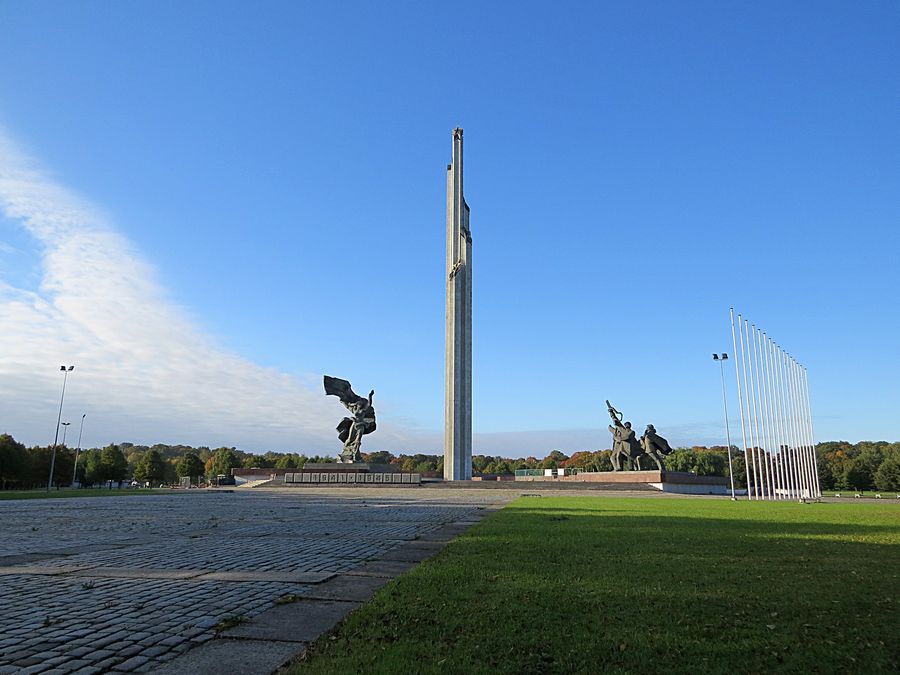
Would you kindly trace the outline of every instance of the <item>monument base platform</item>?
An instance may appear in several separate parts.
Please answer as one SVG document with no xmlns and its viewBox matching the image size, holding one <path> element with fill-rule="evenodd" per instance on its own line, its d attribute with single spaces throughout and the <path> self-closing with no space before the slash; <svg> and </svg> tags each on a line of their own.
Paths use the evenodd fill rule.
<svg viewBox="0 0 900 675">
<path fill-rule="evenodd" d="M 662 472 L 655 470 L 651 471 L 585 472 L 569 476 L 516 476 L 516 482 L 586 483 L 602 483 L 612 487 L 618 484 L 644 484 L 659 491 L 686 494 L 718 494 L 725 495 L 729 493 L 728 479 L 717 476 L 700 476 L 684 472 Z"/>
</svg>

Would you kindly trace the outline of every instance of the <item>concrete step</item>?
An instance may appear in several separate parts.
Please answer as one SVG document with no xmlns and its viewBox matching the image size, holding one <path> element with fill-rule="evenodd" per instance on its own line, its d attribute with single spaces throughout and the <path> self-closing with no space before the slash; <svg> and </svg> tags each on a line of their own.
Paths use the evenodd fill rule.
<svg viewBox="0 0 900 675">
<path fill-rule="evenodd" d="M 268 478 L 263 479 L 253 480 L 245 482 L 239 485 L 234 486 L 238 489 L 250 489 L 271 483 L 275 482 Z"/>
</svg>

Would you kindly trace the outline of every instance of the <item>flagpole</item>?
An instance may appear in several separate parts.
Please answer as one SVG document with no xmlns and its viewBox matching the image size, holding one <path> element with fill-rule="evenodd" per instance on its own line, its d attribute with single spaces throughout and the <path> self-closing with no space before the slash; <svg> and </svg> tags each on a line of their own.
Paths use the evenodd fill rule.
<svg viewBox="0 0 900 675">
<path fill-rule="evenodd" d="M 756 344 L 755 348 L 758 354 L 757 365 L 758 388 L 761 390 L 761 414 L 763 422 L 764 438 L 766 449 L 764 456 L 764 462 L 767 476 L 768 498 L 774 500 L 774 487 L 770 451 L 771 447 L 770 438 L 770 423 L 768 417 L 768 390 L 764 373 L 764 364 L 762 346 L 762 333 L 758 328 L 756 331 Z"/>
<path fill-rule="evenodd" d="M 787 468 L 785 464 L 784 450 L 784 438 L 783 417 L 780 403 L 781 401 L 781 392 L 779 387 L 777 365 L 777 347 L 774 342 L 770 340 L 770 349 L 774 397 L 777 441 L 778 463 L 781 486 L 782 491 L 781 498 L 785 500 L 788 496 L 788 491 Z"/>
<path fill-rule="evenodd" d="M 755 445 L 754 452 L 758 480 L 758 496 L 761 500 L 766 498 L 765 491 L 765 477 L 761 458 L 762 448 L 760 423 L 758 411 L 757 388 L 757 384 L 754 380 L 754 370 L 755 360 L 753 350 L 753 334 L 755 330 L 755 325 L 748 325 L 747 329 L 748 341 L 748 354 L 750 361 L 750 370 L 749 375 L 751 390 L 751 396 L 753 403 L 753 415 L 755 432 Z"/>
<path fill-rule="evenodd" d="M 788 354 L 788 366 L 790 401 L 793 420 L 795 442 L 795 446 L 797 450 L 797 461 L 799 469 L 800 481 L 800 499 L 803 500 L 808 489 L 807 484 L 807 476 L 802 447 L 802 442 L 797 414 L 797 409 L 794 364 L 793 358 Z"/>
<path fill-rule="evenodd" d="M 791 450 L 791 441 L 792 437 L 790 421 L 786 382 L 784 363 L 784 353 L 780 346 L 776 345 L 777 355 L 777 361 L 779 373 L 779 384 L 781 392 L 781 400 L 780 404 L 782 413 L 785 444 L 784 450 L 786 455 L 785 462 L 788 474 L 789 492 L 789 497 L 794 498 L 795 492 L 799 495 L 798 480 L 793 459 L 793 454 Z"/>
<path fill-rule="evenodd" d="M 770 467 L 772 491 L 772 497 L 775 501 L 779 499 L 778 491 L 777 466 L 774 455 L 775 449 L 775 432 L 773 422 L 773 407 L 772 403 L 773 395 L 770 384 L 770 372 L 768 354 L 769 341 L 766 332 L 762 333 L 761 352 L 764 356 L 763 360 L 764 368 L 766 400 L 766 409 L 769 446 L 769 452 L 768 456 Z"/>
<path fill-rule="evenodd" d="M 818 468 L 818 459 L 815 450 L 815 438 L 812 420 L 811 409 L 811 404 L 809 391 L 808 372 L 804 367 L 803 372 L 804 389 L 806 396 L 806 400 L 808 420 L 808 427 L 810 440 L 812 447 L 812 453 L 815 469 L 815 479 L 817 498 L 822 497 Z"/>
<path fill-rule="evenodd" d="M 750 439 L 750 445 L 754 444 L 754 432 L 750 404 L 750 390 L 748 384 L 746 356 L 744 350 L 744 334 L 747 321 L 742 319 L 739 313 L 742 370 L 744 382 L 744 389 L 747 395 L 747 413 L 748 428 Z M 758 493 L 757 480 L 753 456 L 751 447 L 745 448 L 745 461 L 747 469 L 748 489 L 748 497 L 751 499 L 758 498 Z M 752 493 L 750 484 L 751 476 L 751 472 L 753 477 L 753 488 Z"/>
<path fill-rule="evenodd" d="M 815 480 L 812 455 L 807 432 L 801 378 L 801 365 L 795 361 L 794 365 L 797 393 L 798 419 L 800 426 L 803 441 L 804 457 L 806 465 L 807 479 L 809 490 L 809 498 L 815 498 Z"/>
<path fill-rule="evenodd" d="M 743 399 L 737 352 L 737 347 L 734 318 L 734 309 L 730 308 L 731 329 L 733 341 L 733 352 L 738 393 L 742 439 L 745 456 L 745 481 L 747 485 L 747 490 L 748 500 L 750 496 L 748 470 L 746 464 L 746 455 L 747 445 L 744 416 Z M 728 451 L 730 459 L 730 446 Z"/>
</svg>

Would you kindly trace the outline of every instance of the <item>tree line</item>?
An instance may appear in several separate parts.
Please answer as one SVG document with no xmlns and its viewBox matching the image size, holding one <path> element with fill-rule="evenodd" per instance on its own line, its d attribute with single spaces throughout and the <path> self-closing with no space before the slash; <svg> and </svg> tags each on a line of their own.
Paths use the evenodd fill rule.
<svg viewBox="0 0 900 675">
<path fill-rule="evenodd" d="M 883 441 L 874 442 L 864 441 L 854 444 L 843 441 L 830 441 L 817 444 L 816 449 L 819 478 L 822 489 L 835 490 L 857 490 L 900 491 L 900 442 L 891 443 Z"/>
<path fill-rule="evenodd" d="M 269 452 L 257 455 L 230 447 L 214 448 L 159 444 L 148 446 L 125 442 L 100 448 L 89 448 L 79 452 L 64 445 L 57 445 L 52 482 L 54 487 L 68 486 L 75 482 L 85 486 L 94 486 L 133 480 L 154 485 L 177 483 L 181 477 L 188 477 L 196 483 L 207 477 L 230 475 L 232 468 L 299 468 L 309 461 L 318 462 L 336 461 L 333 457 L 295 453 L 281 453 Z M 27 447 L 8 434 L 0 434 L 0 489 L 31 489 L 47 486 L 53 451 L 52 445 Z"/>
<path fill-rule="evenodd" d="M 150 447 L 126 442 L 81 451 L 75 464 L 75 450 L 57 445 L 53 486 L 68 486 L 74 481 L 86 486 L 104 485 L 133 479 L 143 484 L 173 484 L 185 476 L 195 483 L 219 475 L 230 475 L 233 468 L 282 469 L 299 469 L 309 462 L 334 462 L 334 457 L 285 452 L 249 453 L 236 448 L 157 444 Z M 900 490 L 900 443 L 828 441 L 815 446 L 822 490 Z M 475 454 L 472 460 L 474 475 L 510 475 L 521 469 L 567 469 L 581 471 L 612 471 L 611 450 L 580 451 L 569 455 L 555 449 L 544 457 L 512 458 Z M 26 489 L 46 486 L 53 447 L 27 447 L 6 433 L 0 436 L 0 489 Z M 725 446 L 677 448 L 666 460 L 667 469 L 692 473 L 699 475 L 729 477 L 728 450 Z M 440 477 L 443 469 L 443 455 L 396 454 L 386 451 L 363 453 L 364 461 L 380 464 L 393 464 L 402 470 Z M 732 445 L 731 453 L 736 487 L 746 487 L 745 454 Z"/>
</svg>

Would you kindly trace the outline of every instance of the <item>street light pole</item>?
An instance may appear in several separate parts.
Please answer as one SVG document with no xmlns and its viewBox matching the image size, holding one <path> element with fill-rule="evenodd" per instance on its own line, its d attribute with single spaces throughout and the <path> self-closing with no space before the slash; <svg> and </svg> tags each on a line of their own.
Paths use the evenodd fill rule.
<svg viewBox="0 0 900 675">
<path fill-rule="evenodd" d="M 87 414 L 83 414 L 81 420 L 75 460 L 73 471 L 73 479 L 72 481 L 73 487 L 76 480 L 77 466 L 79 456 L 83 430 L 84 420 Z"/>
<path fill-rule="evenodd" d="M 736 501 L 734 482 L 733 469 L 731 453 L 731 445 L 727 406 L 726 387 L 724 376 L 724 363 L 728 358 L 727 353 L 717 354 L 716 352 L 712 356 L 714 361 L 718 361 L 720 366 L 720 373 L 722 385 L 723 403 L 727 443 L 727 453 L 729 468 L 731 495 L 732 501 Z"/>
<path fill-rule="evenodd" d="M 61 418 L 67 378 L 68 373 L 74 369 L 74 365 L 66 366 L 61 364 L 60 371 L 64 372 L 64 379 L 58 416 L 58 420 L 56 430 L 53 447 L 52 447 L 50 471 L 48 481 L 47 491 L 49 492 L 52 486 L 53 474 L 55 466 L 56 452 L 58 439 L 59 427 L 61 423 Z"/>
<path fill-rule="evenodd" d="M 60 424 L 64 427 L 63 432 L 63 437 L 62 446 L 66 448 L 66 439 L 67 429 L 70 424 L 72 423 L 69 422 L 65 422 Z"/>
</svg>

